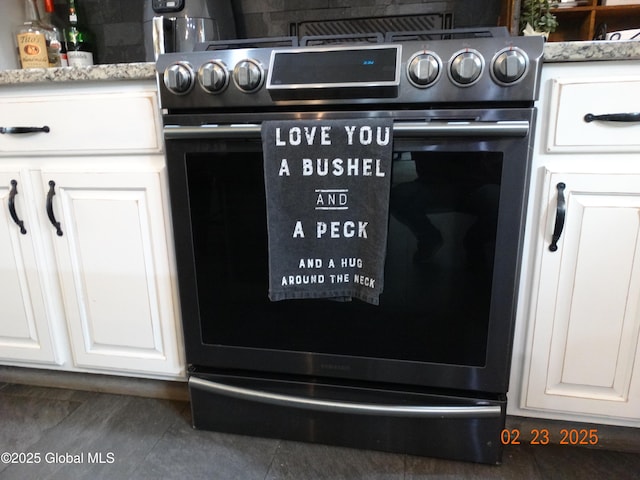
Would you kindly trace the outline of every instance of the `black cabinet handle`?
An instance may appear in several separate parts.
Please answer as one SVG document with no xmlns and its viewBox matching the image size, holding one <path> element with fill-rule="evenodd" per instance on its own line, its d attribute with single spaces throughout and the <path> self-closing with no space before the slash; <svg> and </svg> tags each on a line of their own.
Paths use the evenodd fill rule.
<svg viewBox="0 0 640 480">
<path fill-rule="evenodd" d="M 56 232 L 59 237 L 63 235 L 61 228 L 61 224 L 56 219 L 53 210 L 53 197 L 55 194 L 55 181 L 49 181 L 49 185 L 50 189 L 47 195 L 46 205 L 46 209 L 48 217 L 52 225 L 56 228 Z"/>
<path fill-rule="evenodd" d="M 558 192 L 556 214 L 556 218 L 554 230 L 552 237 L 552 241 L 549 247 L 550 252 L 556 252 L 558 248 L 557 244 L 559 240 L 563 230 L 565 221 L 566 209 L 566 203 L 564 195 L 564 191 L 566 187 L 565 183 L 559 182 L 556 187 Z"/>
<path fill-rule="evenodd" d="M 20 233 L 24 235 L 28 233 L 24 226 L 24 221 L 20 220 L 17 214 L 15 207 L 15 197 L 18 193 L 17 188 L 17 181 L 14 179 L 10 182 L 12 187 L 9 194 L 8 203 L 8 207 L 11 217 L 16 224 L 20 227 Z"/>
<path fill-rule="evenodd" d="M 49 133 L 50 129 L 47 125 L 42 127 L 0 127 L 0 134 L 22 134 L 43 132 L 44 133 Z"/>
<path fill-rule="evenodd" d="M 584 116 L 584 121 L 588 123 L 595 121 L 625 122 L 640 122 L 640 112 L 633 113 L 618 113 L 610 114 L 596 115 L 589 113 Z"/>
</svg>

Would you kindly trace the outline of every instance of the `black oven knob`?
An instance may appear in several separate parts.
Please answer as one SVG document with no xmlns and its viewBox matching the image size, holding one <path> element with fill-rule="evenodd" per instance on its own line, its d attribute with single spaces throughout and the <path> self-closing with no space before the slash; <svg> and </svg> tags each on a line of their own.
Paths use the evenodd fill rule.
<svg viewBox="0 0 640 480">
<path fill-rule="evenodd" d="M 253 92 L 261 87 L 264 77 L 263 70 L 259 63 L 250 59 L 240 61 L 235 67 L 233 74 L 234 80 L 237 86 L 244 92 Z"/>
<path fill-rule="evenodd" d="M 441 72 L 442 66 L 440 58 L 436 55 L 432 53 L 417 53 L 410 58 L 408 64 L 407 71 L 410 82 L 416 86 L 422 88 L 432 85 L 438 78 Z"/>
<path fill-rule="evenodd" d="M 184 62 L 180 62 L 170 66 L 165 70 L 163 78 L 166 88 L 174 94 L 181 95 L 188 93 L 192 88 L 194 84 L 194 73 L 190 65 Z"/>
<path fill-rule="evenodd" d="M 450 69 L 450 74 L 453 81 L 461 86 L 468 86 L 473 84 L 480 78 L 484 65 L 483 57 L 477 51 L 467 49 L 456 54 L 452 57 Z"/>
<path fill-rule="evenodd" d="M 201 66 L 198 72 L 198 80 L 203 89 L 211 93 L 220 93 L 225 89 L 229 81 L 229 77 L 226 66 L 222 62 L 216 61 L 212 61 L 206 63 Z"/>
<path fill-rule="evenodd" d="M 498 83 L 505 84 L 513 84 L 522 78 L 528 66 L 528 58 L 526 53 L 516 48 L 509 48 L 497 53 L 493 61 L 493 66 L 492 71 L 494 78 Z"/>
</svg>

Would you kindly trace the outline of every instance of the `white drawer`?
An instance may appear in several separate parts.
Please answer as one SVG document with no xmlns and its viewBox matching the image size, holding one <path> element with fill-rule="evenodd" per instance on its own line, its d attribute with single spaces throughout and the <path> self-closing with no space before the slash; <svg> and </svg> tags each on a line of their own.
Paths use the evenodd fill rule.
<svg viewBox="0 0 640 480">
<path fill-rule="evenodd" d="M 597 115 L 640 112 L 640 77 L 636 76 L 622 77 L 592 78 L 584 80 L 577 78 L 553 79 L 548 115 L 548 132 L 538 132 L 539 135 L 547 135 L 546 152 L 640 152 L 640 122 L 585 121 L 585 115 L 590 114 Z"/>
<path fill-rule="evenodd" d="M 148 152 L 157 152 L 162 150 L 162 141 L 159 129 L 159 112 L 155 95 L 152 91 L 140 93 L 80 93 L 73 94 L 8 96 L 0 98 L 0 127 L 49 127 L 49 133 L 8 134 L 0 134 L 0 156 L 42 154 L 65 155 L 106 153 L 110 154 Z"/>
</svg>

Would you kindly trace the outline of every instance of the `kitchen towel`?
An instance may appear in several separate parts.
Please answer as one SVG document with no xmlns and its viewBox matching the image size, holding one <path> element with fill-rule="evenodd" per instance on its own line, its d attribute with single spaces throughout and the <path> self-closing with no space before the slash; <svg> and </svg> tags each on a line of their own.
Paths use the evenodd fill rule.
<svg viewBox="0 0 640 480">
<path fill-rule="evenodd" d="M 266 121 L 262 126 L 269 255 L 269 297 L 271 301 L 327 298 L 337 300 L 359 299 L 377 306 L 383 288 L 384 264 L 386 251 L 393 141 L 392 119 L 371 118 L 365 119 Z"/>
</svg>

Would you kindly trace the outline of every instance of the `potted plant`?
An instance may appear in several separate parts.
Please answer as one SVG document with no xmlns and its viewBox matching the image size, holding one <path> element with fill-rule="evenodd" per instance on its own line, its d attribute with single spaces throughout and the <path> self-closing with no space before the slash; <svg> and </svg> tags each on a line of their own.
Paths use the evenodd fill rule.
<svg viewBox="0 0 640 480">
<path fill-rule="evenodd" d="M 550 32 L 554 32 L 558 26 L 558 22 L 556 16 L 550 12 L 551 6 L 549 0 L 523 0 L 520 12 L 520 22 L 521 30 L 524 35 L 542 35 L 547 39 Z"/>
</svg>

